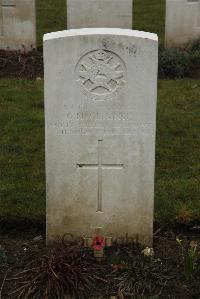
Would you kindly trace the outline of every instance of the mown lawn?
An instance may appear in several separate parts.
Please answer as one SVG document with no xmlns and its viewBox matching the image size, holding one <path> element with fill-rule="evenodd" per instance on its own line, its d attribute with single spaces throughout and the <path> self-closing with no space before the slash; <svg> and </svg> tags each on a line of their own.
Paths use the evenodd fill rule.
<svg viewBox="0 0 200 299">
<path fill-rule="evenodd" d="M 0 171 L 1 176 L 0 187 L 0 219 L 12 223 L 23 221 L 37 223 L 45 222 L 45 176 L 44 153 L 44 135 L 43 80 L 30 81 L 26 80 L 4 79 L 0 81 Z M 157 139 L 156 148 L 156 169 L 155 192 L 155 220 L 161 223 L 187 223 L 200 220 L 200 157 L 199 153 L 200 143 L 199 133 L 200 129 L 200 120 L 199 116 L 200 106 L 200 82 L 193 80 L 170 81 L 159 81 L 158 90 Z"/>
<path fill-rule="evenodd" d="M 133 17 L 134 29 L 151 32 L 158 33 L 160 41 L 162 44 L 164 40 L 165 8 L 165 0 L 133 0 Z M 42 46 L 42 38 L 44 33 L 51 32 L 66 29 L 67 19 L 66 14 L 66 0 L 37 0 L 37 37 L 38 47 L 41 48 Z"/>
<path fill-rule="evenodd" d="M 165 25 L 165 4 L 166 0 L 133 0 L 133 19 L 134 29 L 139 30 L 150 32 L 158 34 L 159 40 L 159 41 L 162 45 L 164 41 Z"/>
<path fill-rule="evenodd" d="M 66 29 L 67 20 L 66 17 L 66 0 L 37 0 L 36 3 L 37 25 L 37 42 L 38 48 L 41 48 L 43 43 L 43 35 L 46 33 L 62 30 Z"/>
<path fill-rule="evenodd" d="M 200 221 L 200 134 L 200 119 L 199 115 L 200 109 L 200 81 L 190 80 L 179 80 L 175 81 L 160 81 L 158 87 L 157 133 L 156 154 L 155 209 L 155 219 L 162 223 L 171 222 L 188 223 L 192 221 Z"/>
<path fill-rule="evenodd" d="M 43 81 L 31 81 L 10 79 L 8 80 L 0 80 L 0 171 L 1 176 L 0 185 L 0 219 L 6 222 L 16 222 L 24 220 L 41 222 L 45 214 L 45 181 L 44 158 L 44 136 L 43 89 Z"/>
</svg>

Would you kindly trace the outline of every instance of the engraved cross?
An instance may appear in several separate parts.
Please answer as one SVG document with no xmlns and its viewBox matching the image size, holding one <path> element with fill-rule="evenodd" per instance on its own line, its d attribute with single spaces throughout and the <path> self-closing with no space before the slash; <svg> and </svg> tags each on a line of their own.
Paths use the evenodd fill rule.
<svg viewBox="0 0 200 299">
<path fill-rule="evenodd" d="M 0 0 L 0 35 L 3 36 L 4 34 L 3 14 L 3 8 L 11 8 L 16 7 L 16 0 Z"/>
<path fill-rule="evenodd" d="M 103 163 L 102 160 L 102 144 L 103 140 L 98 140 L 98 163 L 91 164 L 87 163 L 77 163 L 77 166 L 81 168 L 88 169 L 97 169 L 98 171 L 98 197 L 97 212 L 103 212 L 102 201 L 102 171 L 105 169 L 123 169 L 124 165 L 125 164 L 119 163 L 120 164 L 115 164 Z"/>
</svg>

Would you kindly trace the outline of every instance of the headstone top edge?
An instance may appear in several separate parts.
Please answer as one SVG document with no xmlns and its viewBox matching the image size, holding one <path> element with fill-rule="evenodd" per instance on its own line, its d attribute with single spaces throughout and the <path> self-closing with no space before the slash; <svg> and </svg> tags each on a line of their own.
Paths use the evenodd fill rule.
<svg viewBox="0 0 200 299">
<path fill-rule="evenodd" d="M 60 31 L 44 34 L 43 40 L 44 42 L 50 40 L 58 39 L 61 38 L 77 36 L 92 35 L 108 35 L 127 36 L 139 38 L 148 39 L 153 41 L 158 42 L 158 35 L 154 33 L 152 33 L 141 31 L 128 29 L 114 28 L 84 28 L 80 29 L 73 29 Z"/>
</svg>

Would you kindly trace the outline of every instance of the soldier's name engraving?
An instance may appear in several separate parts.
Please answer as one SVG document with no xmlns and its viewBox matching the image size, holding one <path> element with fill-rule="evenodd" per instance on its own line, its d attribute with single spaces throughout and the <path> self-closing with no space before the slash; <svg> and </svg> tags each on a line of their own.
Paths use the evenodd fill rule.
<svg viewBox="0 0 200 299">
<path fill-rule="evenodd" d="M 89 121 L 104 121 L 108 120 L 113 121 L 123 121 L 134 120 L 134 112 L 128 111 L 124 111 L 106 112 L 97 112 L 89 111 L 86 111 L 82 112 L 66 112 L 66 119 L 70 120 Z"/>
</svg>

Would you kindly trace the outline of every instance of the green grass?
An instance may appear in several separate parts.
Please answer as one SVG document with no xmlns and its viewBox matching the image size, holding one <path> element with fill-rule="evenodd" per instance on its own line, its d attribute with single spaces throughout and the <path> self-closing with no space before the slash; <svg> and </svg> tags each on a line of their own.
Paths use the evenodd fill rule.
<svg viewBox="0 0 200 299">
<path fill-rule="evenodd" d="M 134 0 L 133 5 L 134 10 L 133 13 L 133 19 L 134 29 L 150 32 L 158 34 L 159 40 L 162 45 L 164 41 L 165 23 L 165 0 Z"/>
<path fill-rule="evenodd" d="M 40 221 L 45 214 L 45 182 L 44 159 L 44 127 L 43 104 L 43 91 L 42 89 L 43 81 L 9 80 L 0 80 L 0 88 L 1 92 L 0 97 L 0 161 L 0 219 L 8 221 L 17 221 L 24 218 L 30 221 Z"/>
<path fill-rule="evenodd" d="M 41 48 L 43 43 L 43 34 L 47 33 L 66 29 L 67 20 L 66 17 L 66 0 L 38 0 L 36 1 L 37 15 L 37 40 L 38 48 Z"/>
<path fill-rule="evenodd" d="M 45 178 L 44 155 L 44 131 L 43 98 L 43 81 L 5 79 L 0 81 L 0 169 L 1 173 L 0 188 L 0 219 L 11 222 L 24 220 L 40 223 L 45 220 Z M 155 220 L 161 223 L 169 223 L 182 222 L 186 223 L 200 219 L 200 157 L 199 153 L 200 143 L 199 133 L 200 129 L 200 120 L 199 116 L 200 106 L 200 82 L 193 80 L 159 81 L 156 156 L 155 204 Z"/>
<path fill-rule="evenodd" d="M 200 140 L 199 136 L 200 128 L 200 120 L 199 116 L 200 106 L 200 81 L 190 80 L 179 80 L 175 81 L 159 81 L 159 89 L 157 119 L 157 132 L 156 155 L 156 183 L 155 212 L 156 218 L 161 222 L 174 222 L 175 220 L 186 223 L 192 221 L 200 220 L 200 157 L 199 153 L 200 145 Z"/>
<path fill-rule="evenodd" d="M 133 0 L 133 17 L 134 29 L 151 32 L 157 33 L 159 36 L 160 42 L 163 43 L 164 39 L 165 8 L 165 0 Z M 37 0 L 37 38 L 38 48 L 42 48 L 42 38 L 44 33 L 67 29 L 66 28 L 66 0 Z"/>
</svg>

